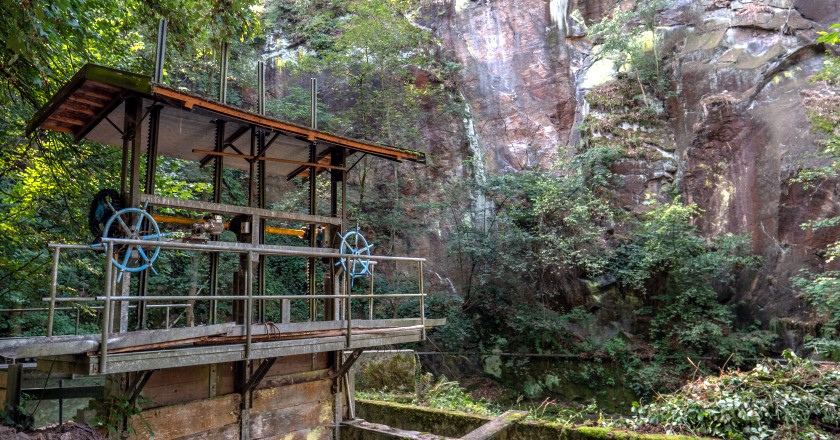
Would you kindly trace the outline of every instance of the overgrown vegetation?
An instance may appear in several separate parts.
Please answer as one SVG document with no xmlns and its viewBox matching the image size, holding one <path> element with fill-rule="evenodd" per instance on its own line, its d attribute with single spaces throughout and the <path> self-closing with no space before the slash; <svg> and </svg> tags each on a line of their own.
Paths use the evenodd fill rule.
<svg viewBox="0 0 840 440">
<path fill-rule="evenodd" d="M 657 98 L 667 94 L 670 87 L 670 81 L 664 70 L 664 57 L 661 46 L 661 36 L 657 30 L 658 12 L 668 7 L 673 2 L 670 0 L 644 0 L 635 2 L 630 10 L 623 4 L 616 6 L 609 16 L 589 28 L 590 37 L 598 46 L 601 55 L 613 60 L 617 71 L 628 73 L 638 82 L 645 104 L 652 105 L 646 90 L 652 91 Z"/>
<path fill-rule="evenodd" d="M 605 355 L 621 363 L 641 394 L 658 390 L 680 372 L 668 360 L 707 356 L 741 365 L 748 358 L 761 354 L 770 344 L 774 336 L 751 325 L 738 325 L 732 307 L 719 302 L 716 290 L 730 288 L 738 271 L 755 266 L 759 260 L 751 254 L 746 237 L 726 235 L 710 240 L 701 236 L 691 222 L 700 213 L 696 206 L 684 204 L 677 198 L 669 202 L 651 202 L 647 212 L 638 216 L 627 213 L 614 203 L 613 189 L 616 178 L 609 168 L 623 157 L 619 148 L 598 146 L 565 156 L 551 171 L 531 171 L 492 177 L 480 189 L 492 206 L 486 219 L 457 217 L 464 208 L 452 208 L 459 227 L 451 248 L 464 273 L 463 299 L 450 301 L 449 306 L 460 308 L 460 313 L 447 312 L 451 322 L 436 337 L 449 348 L 473 347 L 483 352 L 564 353 L 586 356 Z M 600 321 L 633 319 L 632 333 L 621 332 L 606 338 Z"/>
<path fill-rule="evenodd" d="M 709 436 L 739 439 L 790 438 L 832 439 L 840 429 L 840 371 L 837 367 L 819 366 L 808 360 L 799 358 L 789 350 L 783 354 L 787 362 L 764 361 L 748 372 L 722 373 L 717 377 L 700 378 L 688 384 L 675 393 L 660 396 L 652 403 L 634 407 L 634 417 L 627 421 L 633 427 L 652 425 L 664 427 L 670 433 L 686 433 L 697 436 Z"/>
<path fill-rule="evenodd" d="M 475 399 L 455 381 L 451 381 L 443 376 L 436 378 L 430 372 L 418 376 L 414 393 L 409 395 L 394 393 L 386 388 L 374 391 L 357 391 L 356 396 L 363 399 L 402 403 L 452 411 L 458 411 L 481 415 L 498 415 L 502 412 L 498 406 L 483 399 Z"/>
<path fill-rule="evenodd" d="M 92 198 L 100 189 L 118 187 L 119 151 L 115 149 L 89 143 L 74 144 L 71 137 L 51 132 L 24 138 L 25 125 L 39 107 L 86 62 L 151 74 L 158 17 L 169 18 L 168 82 L 174 85 L 197 80 L 185 77 L 183 68 L 199 52 L 207 54 L 223 40 L 250 40 L 260 31 L 259 21 L 251 7 L 256 3 L 251 0 L 236 0 L 223 3 L 201 0 L 174 2 L 127 1 L 123 2 L 58 0 L 49 2 L 4 2 L 0 8 L 0 140 L 3 146 L 0 150 L 0 215 L 0 308 L 15 309 L 38 306 L 48 291 L 50 259 L 47 242 L 91 243 L 86 225 L 87 209 Z M 76 254 L 80 256 L 62 269 L 61 278 L 75 290 L 62 292 L 83 295 L 99 291 L 99 266 L 87 255 Z M 43 334 L 44 313 L 0 313 L 0 334 Z M 200 185 L 193 185 L 189 171 L 178 169 L 174 162 L 160 165 L 170 166 L 161 182 L 164 192 L 202 191 Z M 73 312 L 57 314 L 56 333 L 73 333 L 75 320 Z M 94 310 L 82 307 L 81 332 L 95 332 Z"/>
<path fill-rule="evenodd" d="M 825 57 L 825 61 L 822 70 L 812 78 L 816 85 L 814 89 L 803 91 L 805 106 L 814 130 L 824 135 L 821 145 L 820 165 L 803 169 L 795 180 L 802 183 L 812 191 L 825 181 L 838 178 L 840 169 L 840 58 L 829 53 Z M 836 266 L 835 260 L 840 254 L 840 240 L 829 244 L 824 251 L 825 262 L 828 267 L 823 272 L 816 274 L 807 273 L 794 280 L 794 286 L 800 290 L 801 297 L 813 307 L 816 334 L 808 338 L 806 346 L 832 360 L 840 360 L 840 271 L 831 268 Z M 840 216 L 830 216 L 803 223 L 802 228 L 809 231 L 836 230 L 840 225 Z M 818 42 L 837 45 L 840 43 L 840 24 L 836 24 L 831 27 L 834 32 L 822 32 Z"/>
</svg>

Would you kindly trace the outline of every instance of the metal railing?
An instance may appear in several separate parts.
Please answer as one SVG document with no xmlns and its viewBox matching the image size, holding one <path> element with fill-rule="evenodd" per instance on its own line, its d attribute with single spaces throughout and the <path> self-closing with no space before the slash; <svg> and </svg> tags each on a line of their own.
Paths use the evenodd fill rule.
<svg viewBox="0 0 840 440">
<path fill-rule="evenodd" d="M 98 312 L 104 309 L 104 306 L 92 306 L 88 307 L 76 306 L 70 307 L 60 307 L 20 308 L 8 308 L 0 309 L 0 313 L 5 314 L 32 313 L 46 312 L 75 311 L 74 335 L 78 335 L 80 328 L 82 311 L 94 310 Z M 170 308 L 187 308 L 192 306 L 188 304 L 153 304 L 146 307 L 152 308 L 165 309 L 167 328 L 169 327 Z M 52 336 L 52 331 L 53 323 L 48 322 L 46 336 Z M 86 298 L 78 298 L 83 301 Z M 130 306 L 130 308 L 136 308 L 136 306 Z"/>
<path fill-rule="evenodd" d="M 250 359 L 252 342 L 252 331 L 255 301 L 290 300 L 338 300 L 345 324 L 346 346 L 350 347 L 352 343 L 352 299 L 368 299 L 370 309 L 369 316 L 373 320 L 373 299 L 404 299 L 417 298 L 419 302 L 419 317 L 422 330 L 420 339 L 425 340 L 426 336 L 425 323 L 424 258 L 383 256 L 363 256 L 303 248 L 299 249 L 267 245 L 254 245 L 249 243 L 211 242 L 206 244 L 105 238 L 98 247 L 78 245 L 51 244 L 54 253 L 50 296 L 42 300 L 49 302 L 48 312 L 47 335 L 52 336 L 55 310 L 62 310 L 55 304 L 91 301 L 102 302 L 103 313 L 99 363 L 99 373 L 107 373 L 108 337 L 111 329 L 114 304 L 121 301 L 143 303 L 166 301 L 239 301 L 245 304 L 244 317 L 245 335 L 244 350 L 246 359 Z M 418 293 L 373 294 L 373 278 L 369 294 L 353 294 L 351 287 L 352 276 L 340 269 L 336 269 L 337 281 L 335 294 L 311 294 L 255 295 L 253 290 L 254 280 L 254 264 L 246 264 L 244 293 L 232 295 L 196 295 L 122 296 L 114 294 L 117 286 L 116 278 L 115 248 L 121 246 L 150 246 L 159 247 L 163 250 L 175 250 L 218 253 L 247 254 L 249 262 L 256 262 L 260 256 L 328 258 L 331 265 L 344 258 L 349 267 L 354 260 L 370 260 L 373 264 L 387 262 L 417 264 Z M 82 250 L 104 252 L 104 294 L 91 297 L 58 297 L 58 271 L 61 250 Z"/>
</svg>

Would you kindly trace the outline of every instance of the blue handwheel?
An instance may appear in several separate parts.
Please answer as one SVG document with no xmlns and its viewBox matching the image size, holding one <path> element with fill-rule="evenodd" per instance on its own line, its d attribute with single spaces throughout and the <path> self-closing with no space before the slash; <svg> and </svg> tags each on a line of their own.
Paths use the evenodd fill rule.
<svg viewBox="0 0 840 440">
<path fill-rule="evenodd" d="M 371 274 L 370 269 L 371 260 L 365 256 L 370 257 L 370 250 L 374 244 L 369 244 L 363 235 L 357 230 L 352 230 L 341 236 L 340 254 L 351 254 L 355 256 L 360 256 L 360 258 L 354 258 L 348 269 L 347 259 L 343 258 L 339 261 L 342 267 L 353 279 Z"/>
<path fill-rule="evenodd" d="M 161 237 L 160 229 L 152 216 L 143 209 L 135 208 L 126 208 L 115 212 L 105 224 L 103 238 L 119 238 L 148 241 L 152 242 L 149 246 L 133 245 L 124 245 L 117 249 L 112 263 L 124 272 L 140 272 L 148 268 L 154 269 L 152 265 L 160 251 L 160 247 L 154 245 L 153 241 L 159 241 Z M 112 225 L 115 225 L 116 236 L 108 235 L 112 230 Z M 134 221 L 130 220 L 135 215 Z"/>
</svg>

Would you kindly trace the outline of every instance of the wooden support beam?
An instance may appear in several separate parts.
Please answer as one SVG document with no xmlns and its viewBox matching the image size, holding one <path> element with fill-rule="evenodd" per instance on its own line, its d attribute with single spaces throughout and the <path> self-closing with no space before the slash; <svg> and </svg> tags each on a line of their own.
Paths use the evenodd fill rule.
<svg viewBox="0 0 840 440">
<path fill-rule="evenodd" d="M 63 399 L 86 398 L 94 398 L 101 397 L 104 392 L 104 386 L 81 386 L 66 388 L 61 387 L 39 388 L 30 388 L 22 389 L 21 392 L 30 396 L 36 400 L 54 400 Z"/>
<path fill-rule="evenodd" d="M 127 392 L 130 404 L 134 404 L 145 386 L 148 382 L 152 375 L 156 370 L 146 370 L 139 373 L 132 382 L 129 386 L 128 392 Z"/>
<path fill-rule="evenodd" d="M 76 93 L 77 95 L 87 99 L 93 98 L 108 101 L 112 100 L 112 96 L 108 95 L 107 93 L 95 90 L 91 88 L 84 87 L 79 89 Z"/>
<path fill-rule="evenodd" d="M 460 438 L 463 440 L 489 440 L 495 438 L 519 421 L 523 419 L 528 413 L 524 411 L 509 410 L 475 430 Z"/>
<path fill-rule="evenodd" d="M 13 411 L 20 405 L 22 381 L 23 364 L 10 364 L 7 369 L 6 390 L 6 396 L 4 410 L 9 411 Z"/>
<path fill-rule="evenodd" d="M 385 425 L 368 422 L 362 419 L 343 421 L 341 425 L 349 426 L 364 432 L 370 433 L 372 438 L 386 438 L 395 439 L 418 440 L 456 440 L 450 438 L 429 433 L 422 433 L 418 431 L 412 431 L 395 428 Z M 366 436 L 361 437 L 366 439 Z"/>
<path fill-rule="evenodd" d="M 277 358 L 269 358 L 262 361 L 257 369 L 251 376 L 246 383 L 244 387 L 246 391 L 250 392 L 254 391 L 259 384 L 266 375 L 271 368 L 276 362 Z"/>
<path fill-rule="evenodd" d="M 253 160 L 255 159 L 261 161 L 281 163 L 304 166 L 313 166 L 319 168 L 341 170 L 345 170 L 345 168 L 321 163 L 315 163 L 268 157 L 222 152 L 217 152 L 209 150 L 193 149 L 192 153 L 203 154 L 210 156 L 220 156 L 241 158 L 247 160 Z"/>
<path fill-rule="evenodd" d="M 341 366 L 336 373 L 336 377 L 340 377 L 349 371 L 353 364 L 358 360 L 365 349 L 363 348 L 358 348 L 353 350 L 351 354 L 344 360 Z"/>
<path fill-rule="evenodd" d="M 233 119 L 258 125 L 273 130 L 287 133 L 300 139 L 304 139 L 310 142 L 325 142 L 342 146 L 399 161 L 406 160 L 425 162 L 425 157 L 422 153 L 373 144 L 318 131 L 254 114 L 222 104 L 182 94 L 177 91 L 161 86 L 155 86 L 153 92 L 155 96 L 180 102 L 183 107 L 191 107 L 196 106 L 225 115 Z"/>
<path fill-rule="evenodd" d="M 76 95 L 75 94 L 70 96 L 66 101 L 71 102 L 82 104 L 96 108 L 100 108 L 107 103 L 104 101 L 94 100 L 88 99 L 82 96 Z"/>
</svg>

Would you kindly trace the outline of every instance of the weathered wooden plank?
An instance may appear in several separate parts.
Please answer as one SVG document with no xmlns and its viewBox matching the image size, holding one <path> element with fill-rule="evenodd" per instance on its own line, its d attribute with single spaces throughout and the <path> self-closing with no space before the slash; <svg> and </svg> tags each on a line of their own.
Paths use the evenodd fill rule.
<svg viewBox="0 0 840 440">
<path fill-rule="evenodd" d="M 323 380 L 258 390 L 254 393 L 253 398 L 252 414 L 264 412 L 271 412 L 277 409 L 291 407 L 315 402 L 319 402 L 331 400 L 331 381 L 327 380 Z"/>
<path fill-rule="evenodd" d="M 331 380 L 333 379 L 333 372 L 329 369 L 323 369 L 282 376 L 277 376 L 269 380 L 264 380 L 259 384 L 258 389 L 263 389 L 283 387 L 295 384 L 299 384 L 316 381 Z"/>
<path fill-rule="evenodd" d="M 285 408 L 275 409 L 269 412 L 251 413 L 249 430 L 251 439 L 261 439 L 281 436 L 285 434 L 306 429 L 312 429 L 318 426 L 333 425 L 333 413 L 332 400 L 319 402 L 312 402 Z"/>
<path fill-rule="evenodd" d="M 31 358 L 48 357 L 97 351 L 102 337 L 98 335 L 80 335 L 73 336 L 36 337 L 11 341 L 4 341 L 0 348 L 0 356 L 11 358 Z M 118 334 L 114 334 L 108 338 L 108 346 L 110 350 L 117 351 L 121 349 L 148 345 L 225 334 L 235 323 L 222 324 L 163 330 L 149 330 Z"/>
<path fill-rule="evenodd" d="M 220 324 L 181 328 L 153 330 L 148 330 L 125 333 L 111 336 L 108 340 L 108 346 L 109 350 L 163 343 L 225 334 L 230 328 L 236 325 L 233 323 Z"/>
<path fill-rule="evenodd" d="M 33 358 L 82 353 L 98 349 L 99 343 L 90 335 L 84 335 L 80 336 L 59 336 L 50 338 L 46 337 L 35 337 L 23 340 L 7 341 L 0 348 L 0 356 L 14 359 L 25 358 Z"/>
<path fill-rule="evenodd" d="M 221 395 L 235 392 L 235 363 L 230 363 L 217 364 L 217 395 Z"/>
<path fill-rule="evenodd" d="M 108 358 L 108 373 L 112 374 L 155 369 L 166 369 L 193 365 L 214 364 L 244 360 L 244 344 L 226 344 L 224 345 L 198 346 L 145 352 L 115 353 Z M 290 356 L 307 353 L 317 353 L 378 346 L 419 341 L 423 336 L 417 328 L 401 329 L 399 333 L 354 335 L 350 347 L 346 347 L 346 338 L 342 336 L 321 337 L 298 340 L 262 342 L 252 344 L 251 359 Z M 73 371 L 78 374 L 89 375 L 99 375 L 98 363 L 99 357 L 96 353 L 82 357 L 62 356 L 56 360 L 70 362 L 83 367 L 84 371 Z"/>
<path fill-rule="evenodd" d="M 93 108 L 98 109 L 104 107 L 107 103 L 100 100 L 94 100 L 86 99 L 83 97 L 75 95 L 71 95 L 67 100 L 68 103 L 74 103 L 86 105 L 93 109 Z"/>
<path fill-rule="evenodd" d="M 496 437 L 529 414 L 525 411 L 509 410 L 482 426 L 461 437 L 461 440 L 488 440 Z"/>
<path fill-rule="evenodd" d="M 133 417 L 129 422 L 135 431 L 134 439 L 176 439 L 190 436 L 194 436 L 220 429 L 228 425 L 238 424 L 239 407 L 241 402 L 240 394 L 229 394 L 215 398 L 193 401 L 188 403 L 164 407 L 143 411 L 140 416 Z M 154 432 L 154 438 L 150 435 L 143 420 L 149 424 Z"/>
<path fill-rule="evenodd" d="M 334 428 L 330 426 L 319 426 L 312 429 L 305 429 L 283 434 L 276 435 L 252 440 L 331 440 L 338 437 L 334 436 Z"/>
<path fill-rule="evenodd" d="M 364 432 L 372 433 L 374 438 L 385 438 L 419 440 L 456 440 L 450 438 L 433 434 L 416 431 L 398 429 L 387 425 L 379 424 L 368 422 L 362 419 L 344 421 L 342 424 Z M 366 438 L 363 434 L 362 438 Z"/>
<path fill-rule="evenodd" d="M 269 380 L 273 378 L 293 374 L 309 371 L 313 369 L 312 355 L 307 354 L 301 355 L 279 357 L 275 363 L 265 376 L 264 380 Z M 325 369 L 328 365 L 328 353 L 317 353 L 315 356 L 315 369 Z"/>
<path fill-rule="evenodd" d="M 240 427 L 238 423 L 234 424 L 228 425 L 222 427 L 196 434 L 188 435 L 174 440 L 177 440 L 236 440 L 240 440 Z"/>
<path fill-rule="evenodd" d="M 83 363 L 70 360 L 66 357 L 62 357 L 54 360 L 50 359 L 40 359 L 37 366 L 38 371 L 47 372 L 52 374 L 79 375 L 83 376 L 88 374 L 88 367 Z"/>
<path fill-rule="evenodd" d="M 152 403 L 149 408 L 173 405 L 209 397 L 209 377 L 210 369 L 209 365 L 183 367 L 159 371 L 154 373 L 142 391 L 143 396 L 151 399 Z"/>
<path fill-rule="evenodd" d="M 71 116 L 65 113 L 54 112 L 50 117 L 50 120 L 54 120 L 57 121 L 74 126 L 83 126 L 87 122 L 83 120 L 76 117 Z"/>
<path fill-rule="evenodd" d="M 48 120 L 41 124 L 41 128 L 62 132 L 69 133 L 73 133 L 73 128 L 69 126 L 65 126 L 65 125 L 57 121 L 52 121 Z"/>
</svg>

